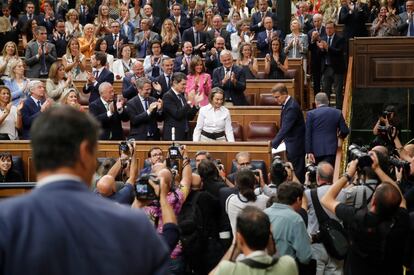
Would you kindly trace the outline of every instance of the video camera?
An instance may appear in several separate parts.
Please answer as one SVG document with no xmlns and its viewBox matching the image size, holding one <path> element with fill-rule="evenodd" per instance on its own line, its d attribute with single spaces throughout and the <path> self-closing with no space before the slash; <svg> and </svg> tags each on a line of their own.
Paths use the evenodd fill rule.
<svg viewBox="0 0 414 275">
<path fill-rule="evenodd" d="M 160 182 L 155 175 L 151 174 L 144 174 L 137 180 L 135 188 L 135 195 L 138 200 L 158 200 L 159 198 L 155 192 L 154 188 L 152 186 L 149 182 L 150 179 L 153 182 L 159 186 Z"/>
<path fill-rule="evenodd" d="M 366 167 L 370 167 L 373 163 L 371 158 L 366 147 L 359 146 L 355 144 L 353 144 L 349 146 L 348 154 L 349 152 L 349 158 L 351 161 L 357 159 L 358 159 L 358 169 L 362 169 Z"/>
</svg>

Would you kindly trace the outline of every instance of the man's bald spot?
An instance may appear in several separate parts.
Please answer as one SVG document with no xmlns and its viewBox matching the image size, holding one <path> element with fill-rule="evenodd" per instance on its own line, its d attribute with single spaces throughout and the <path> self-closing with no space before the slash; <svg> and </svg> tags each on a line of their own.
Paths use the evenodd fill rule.
<svg viewBox="0 0 414 275">
<path fill-rule="evenodd" d="M 99 179 L 99 180 L 97 183 L 96 188 L 98 192 L 102 195 L 106 197 L 112 195 L 115 191 L 115 181 L 114 177 L 109 175 L 106 175 Z"/>
<path fill-rule="evenodd" d="M 374 147 L 373 146 L 372 151 L 378 152 L 386 156 L 388 155 L 388 149 L 384 146 L 379 145 Z"/>
</svg>

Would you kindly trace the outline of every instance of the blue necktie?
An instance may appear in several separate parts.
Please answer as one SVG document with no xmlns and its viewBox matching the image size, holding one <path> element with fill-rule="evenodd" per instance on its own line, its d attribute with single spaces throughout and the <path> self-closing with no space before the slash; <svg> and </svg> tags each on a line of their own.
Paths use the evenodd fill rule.
<svg viewBox="0 0 414 275">
<path fill-rule="evenodd" d="M 414 25 L 413 18 L 411 18 L 411 20 L 409 22 L 409 26 L 407 34 L 407 36 L 412 37 L 414 37 Z"/>
</svg>

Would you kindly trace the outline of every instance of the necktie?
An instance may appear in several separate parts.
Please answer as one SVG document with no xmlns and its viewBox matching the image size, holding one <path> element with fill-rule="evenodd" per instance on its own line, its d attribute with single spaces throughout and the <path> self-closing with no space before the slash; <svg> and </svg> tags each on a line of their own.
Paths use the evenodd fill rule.
<svg viewBox="0 0 414 275">
<path fill-rule="evenodd" d="M 183 94 L 179 94 L 178 97 L 180 99 L 182 106 L 185 106 L 185 98 Z"/>
<path fill-rule="evenodd" d="M 195 46 L 199 44 L 200 42 L 199 36 L 199 32 L 195 32 Z"/>
<path fill-rule="evenodd" d="M 46 64 L 45 51 L 45 44 L 42 44 L 41 46 L 42 50 L 41 61 L 41 74 L 46 74 L 48 73 Z"/>
<path fill-rule="evenodd" d="M 413 18 L 412 16 L 409 22 L 409 27 L 407 32 L 407 36 L 412 37 L 414 36 L 414 23 Z"/>
<path fill-rule="evenodd" d="M 261 12 L 261 18 L 262 20 L 265 16 L 265 13 L 263 12 Z"/>
<path fill-rule="evenodd" d="M 148 105 L 148 98 L 145 98 L 144 101 L 145 111 L 147 111 L 149 106 Z"/>
<path fill-rule="evenodd" d="M 39 100 L 38 99 L 37 104 L 38 108 L 41 109 L 41 101 Z"/>
<path fill-rule="evenodd" d="M 167 79 L 167 86 L 169 90 L 170 87 L 171 79 L 170 75 L 166 75 Z"/>
<path fill-rule="evenodd" d="M 331 46 L 332 37 L 328 37 L 328 46 Z"/>
<path fill-rule="evenodd" d="M 114 41 L 116 41 L 118 37 L 118 34 L 115 34 L 114 37 Z"/>
<path fill-rule="evenodd" d="M 97 70 L 96 69 L 94 73 L 95 75 L 95 79 L 97 79 L 99 75 L 99 71 Z"/>
<path fill-rule="evenodd" d="M 191 62 L 191 59 L 188 55 L 186 58 L 187 64 L 187 68 L 189 66 Z"/>
<path fill-rule="evenodd" d="M 271 39 L 271 31 L 268 31 L 268 36 L 267 40 L 268 38 L 268 43 L 270 43 Z"/>
</svg>

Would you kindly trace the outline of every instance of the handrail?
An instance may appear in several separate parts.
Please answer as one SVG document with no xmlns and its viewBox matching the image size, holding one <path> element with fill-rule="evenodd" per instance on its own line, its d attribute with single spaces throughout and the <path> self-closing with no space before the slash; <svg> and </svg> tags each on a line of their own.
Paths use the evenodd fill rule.
<svg viewBox="0 0 414 275">
<path fill-rule="evenodd" d="M 343 101 L 342 114 L 344 117 L 347 125 L 350 126 L 352 107 L 352 82 L 353 62 L 353 58 L 351 55 L 348 60 L 348 65 L 347 76 L 345 86 L 344 100 Z M 334 180 L 338 179 L 340 174 L 345 171 L 346 166 L 346 162 L 349 139 L 349 134 L 348 137 L 344 139 L 338 139 L 338 146 L 336 156 L 335 166 L 334 173 Z"/>
</svg>

